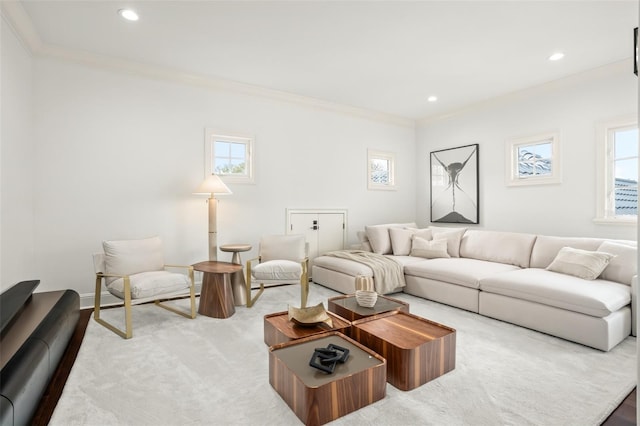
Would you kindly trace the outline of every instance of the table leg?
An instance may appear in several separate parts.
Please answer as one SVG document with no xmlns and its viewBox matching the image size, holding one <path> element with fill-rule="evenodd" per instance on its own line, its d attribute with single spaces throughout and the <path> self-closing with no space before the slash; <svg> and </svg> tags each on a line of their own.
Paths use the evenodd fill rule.
<svg viewBox="0 0 640 426">
<path fill-rule="evenodd" d="M 233 292 L 233 297 L 235 306 L 243 306 L 247 303 L 246 299 L 246 295 L 245 282 L 244 272 L 241 270 L 231 275 L 231 281 Z M 241 265 L 241 261 L 240 257 L 239 252 L 234 252 L 233 254 L 231 263 L 237 264 Z"/>
<path fill-rule="evenodd" d="M 227 318 L 231 316 L 235 313 L 233 294 L 229 274 L 223 273 L 205 273 L 203 275 L 203 280 L 198 311 L 202 315 L 218 318 Z"/>
</svg>

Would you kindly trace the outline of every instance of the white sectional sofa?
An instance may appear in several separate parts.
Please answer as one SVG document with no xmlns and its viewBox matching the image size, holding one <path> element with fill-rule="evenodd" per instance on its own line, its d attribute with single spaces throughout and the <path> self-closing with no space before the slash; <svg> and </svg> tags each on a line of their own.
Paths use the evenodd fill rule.
<svg viewBox="0 0 640 426">
<path fill-rule="evenodd" d="M 636 241 L 609 240 L 598 238 L 575 238 L 457 228 L 434 227 L 418 230 L 414 224 L 387 224 L 367 227 L 365 233 L 360 233 L 362 249 L 379 253 L 403 265 L 406 286 L 394 290 L 457 307 L 606 351 L 611 349 L 630 334 L 636 335 L 635 326 L 637 251 Z M 326 255 L 313 259 L 312 274 L 314 282 L 344 293 L 354 293 L 355 277 L 359 275 L 373 276 L 372 269 L 365 264 L 346 259 Z M 591 264 L 593 259 L 598 263 L 594 277 Z M 584 259 L 588 260 L 587 275 L 584 275 Z M 420 250 L 421 244 L 427 244 L 427 250 Z"/>
</svg>

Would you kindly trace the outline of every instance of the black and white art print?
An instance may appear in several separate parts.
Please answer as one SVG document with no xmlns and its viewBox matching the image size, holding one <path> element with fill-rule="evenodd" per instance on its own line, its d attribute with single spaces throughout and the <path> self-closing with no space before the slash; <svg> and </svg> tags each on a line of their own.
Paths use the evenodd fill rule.
<svg viewBox="0 0 640 426">
<path fill-rule="evenodd" d="M 430 152 L 430 167 L 431 189 L 430 193 L 431 215 L 431 222 L 450 223 L 458 223 L 479 224 L 479 218 L 479 144 L 473 144 L 464 146 Z"/>
</svg>

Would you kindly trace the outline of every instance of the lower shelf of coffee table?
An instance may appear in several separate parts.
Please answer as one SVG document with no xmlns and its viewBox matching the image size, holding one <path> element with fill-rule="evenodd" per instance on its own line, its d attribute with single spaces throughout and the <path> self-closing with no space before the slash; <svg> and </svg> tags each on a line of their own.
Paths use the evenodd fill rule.
<svg viewBox="0 0 640 426">
<path fill-rule="evenodd" d="M 319 425 L 327 423 L 384 398 L 386 393 L 386 362 L 384 358 L 362 345 L 338 332 L 331 332 L 272 346 L 269 350 L 269 383 L 294 412 L 299 419 L 307 425 Z M 309 362 L 316 347 L 327 347 L 330 343 L 350 350 L 349 356 L 345 364 L 337 364 L 333 373 L 327 374 L 309 366 Z"/>
</svg>

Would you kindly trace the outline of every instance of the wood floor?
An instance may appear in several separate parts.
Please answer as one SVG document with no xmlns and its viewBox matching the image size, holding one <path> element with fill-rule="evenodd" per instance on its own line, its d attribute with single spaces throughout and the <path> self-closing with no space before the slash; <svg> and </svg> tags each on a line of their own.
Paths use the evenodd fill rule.
<svg viewBox="0 0 640 426">
<path fill-rule="evenodd" d="M 40 425 L 45 426 L 49 423 L 50 418 L 61 395 L 68 376 L 74 363 L 85 333 L 87 325 L 93 311 L 93 309 L 85 309 L 80 311 L 80 317 L 77 326 L 64 355 L 41 401 L 38 409 L 35 414 L 31 424 L 36 426 Z M 637 425 L 636 412 L 636 387 L 602 425 L 606 426 L 626 426 Z"/>
</svg>

